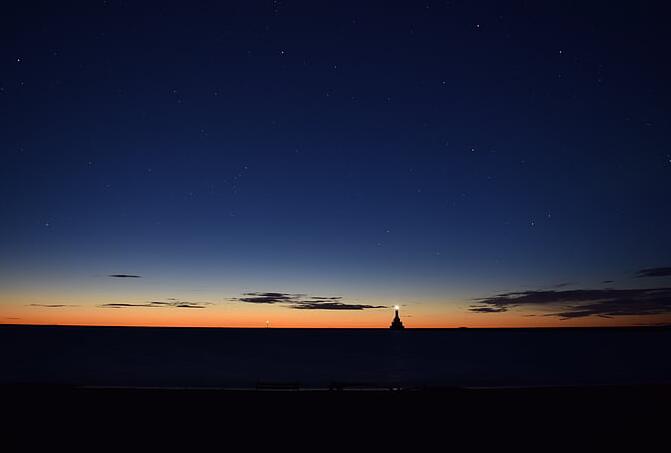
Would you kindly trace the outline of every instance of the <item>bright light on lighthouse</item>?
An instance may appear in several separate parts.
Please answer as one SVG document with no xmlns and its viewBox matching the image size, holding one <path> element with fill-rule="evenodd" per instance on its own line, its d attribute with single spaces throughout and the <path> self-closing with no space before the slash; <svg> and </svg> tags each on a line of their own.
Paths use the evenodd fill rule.
<svg viewBox="0 0 671 453">
<path fill-rule="evenodd" d="M 404 329 L 404 327 L 399 315 L 399 307 L 398 305 L 394 305 L 395 313 L 394 318 L 390 326 L 390 329 L 395 330 L 400 330 Z"/>
</svg>

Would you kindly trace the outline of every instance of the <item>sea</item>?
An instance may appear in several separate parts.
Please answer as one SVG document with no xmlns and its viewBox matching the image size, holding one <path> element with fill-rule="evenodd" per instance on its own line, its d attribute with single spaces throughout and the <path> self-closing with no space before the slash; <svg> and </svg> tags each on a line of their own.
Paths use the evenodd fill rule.
<svg viewBox="0 0 671 453">
<path fill-rule="evenodd" d="M 401 332 L 382 329 L 280 329 L 110 327 L 2 325 L 0 329 L 0 384 L 66 385 L 100 387 L 257 389 L 262 388 L 324 389 L 329 388 L 389 388 L 418 389 L 455 387 L 468 388 L 664 384 L 671 384 L 671 327 L 614 328 L 458 329 L 407 329 Z"/>
</svg>

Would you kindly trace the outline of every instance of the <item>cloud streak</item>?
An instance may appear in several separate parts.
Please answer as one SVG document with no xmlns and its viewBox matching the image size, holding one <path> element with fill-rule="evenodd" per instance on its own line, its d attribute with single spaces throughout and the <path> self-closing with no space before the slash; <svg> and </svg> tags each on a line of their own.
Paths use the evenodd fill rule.
<svg viewBox="0 0 671 453">
<path fill-rule="evenodd" d="M 552 286 L 554 288 L 558 288 L 556 289 L 567 287 L 573 285 L 573 283 L 571 282 L 561 282 L 563 283 L 559 283 Z"/>
<path fill-rule="evenodd" d="M 33 303 L 35 304 L 29 304 L 28 306 L 34 307 L 53 308 L 77 307 L 80 305 L 60 304 L 37 304 Z"/>
<path fill-rule="evenodd" d="M 294 305 L 290 307 L 294 309 L 313 310 L 360 310 L 369 309 L 388 308 L 385 306 L 378 306 L 362 304 L 350 304 L 339 302 L 305 302 Z"/>
<path fill-rule="evenodd" d="M 151 301 L 140 303 L 110 303 L 99 305 L 100 308 L 135 308 L 139 307 L 152 308 L 188 308 L 201 309 L 206 308 L 207 305 L 213 304 L 209 302 L 193 302 L 181 301 L 177 299 L 171 298 L 164 301 Z"/>
<path fill-rule="evenodd" d="M 659 267 L 655 268 L 650 268 L 642 269 L 638 271 L 636 276 L 637 278 L 656 277 L 667 277 L 671 276 L 671 267 Z"/>
<path fill-rule="evenodd" d="M 296 294 L 272 292 L 252 292 L 248 293 L 243 293 L 243 297 L 233 298 L 230 300 L 249 303 L 264 304 L 289 303 L 300 300 L 306 295 L 302 294 Z"/>
<path fill-rule="evenodd" d="M 109 277 L 116 278 L 141 278 L 143 277 L 139 275 L 127 274 L 111 274 L 107 276 Z"/>
<path fill-rule="evenodd" d="M 385 306 L 362 304 L 353 304 L 342 302 L 342 297 L 336 296 L 331 296 L 327 297 L 321 296 L 308 296 L 307 294 L 295 293 L 267 292 L 252 292 L 248 293 L 243 293 L 241 297 L 231 298 L 230 300 L 238 302 L 260 304 L 282 304 L 288 308 L 304 310 L 363 310 L 368 309 L 389 308 Z"/>
<path fill-rule="evenodd" d="M 558 317 L 562 319 L 570 319 L 596 316 L 608 318 L 622 316 L 671 314 L 671 288 L 651 288 L 649 289 L 583 289 L 560 291 L 530 291 L 503 293 L 488 298 L 476 299 L 476 303 L 470 306 L 469 310 L 476 313 L 502 313 L 519 307 L 528 308 L 549 308 L 555 311 L 544 315 Z"/>
</svg>

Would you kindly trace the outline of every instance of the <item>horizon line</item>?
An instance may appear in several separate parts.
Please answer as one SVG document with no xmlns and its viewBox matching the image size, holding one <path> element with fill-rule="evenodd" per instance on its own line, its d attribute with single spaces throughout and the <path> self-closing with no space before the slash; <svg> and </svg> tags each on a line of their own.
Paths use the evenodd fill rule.
<svg viewBox="0 0 671 453">
<path fill-rule="evenodd" d="M 239 329 L 262 330 L 379 330 L 392 330 L 388 327 L 272 327 L 260 326 L 256 327 L 248 326 L 191 326 L 187 325 L 181 326 L 157 325 L 108 325 L 86 324 L 43 324 L 21 323 L 0 323 L 0 327 L 88 327 L 111 328 L 145 328 L 168 329 Z M 582 326 L 529 326 L 525 327 L 515 326 L 479 327 L 460 326 L 454 327 L 407 327 L 403 330 L 460 330 L 464 329 L 477 330 L 525 330 L 529 329 L 544 330 L 575 329 L 617 329 L 640 328 L 671 328 L 671 324 L 634 324 L 630 325 L 604 325 Z"/>
</svg>

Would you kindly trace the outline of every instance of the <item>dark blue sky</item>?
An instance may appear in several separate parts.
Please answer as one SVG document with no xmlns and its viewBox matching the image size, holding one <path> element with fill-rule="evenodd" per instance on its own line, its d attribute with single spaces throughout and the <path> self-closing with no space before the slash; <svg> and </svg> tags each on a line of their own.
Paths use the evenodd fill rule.
<svg viewBox="0 0 671 453">
<path fill-rule="evenodd" d="M 633 277 L 641 269 L 668 265 L 671 248 L 669 113 L 668 30 L 660 3 L 558 2 L 318 2 L 141 2 L 102 1 L 13 6 L 3 15 L 0 84 L 2 135 L 0 270 L 13 295 L 39 287 L 107 293 L 109 283 L 95 278 L 114 273 L 140 274 L 153 284 L 146 294 L 172 295 L 204 290 L 212 298 L 234 297 L 249 291 L 282 291 L 409 304 L 426 302 L 437 314 L 444 305 L 466 305 L 469 298 L 569 282 L 585 289 L 609 280 L 622 287 L 641 286 Z"/>
</svg>

